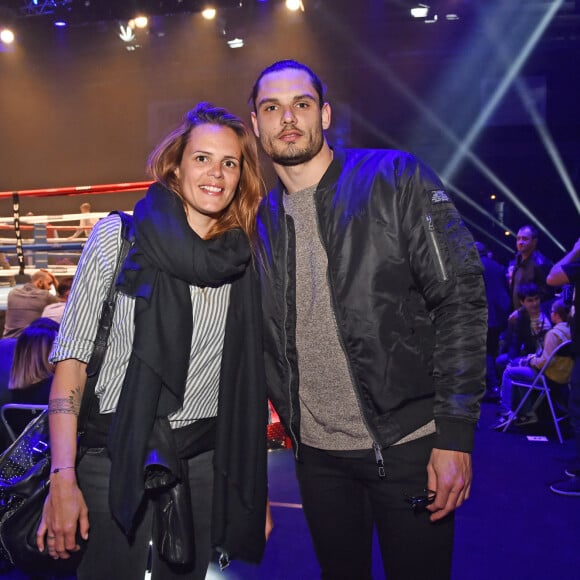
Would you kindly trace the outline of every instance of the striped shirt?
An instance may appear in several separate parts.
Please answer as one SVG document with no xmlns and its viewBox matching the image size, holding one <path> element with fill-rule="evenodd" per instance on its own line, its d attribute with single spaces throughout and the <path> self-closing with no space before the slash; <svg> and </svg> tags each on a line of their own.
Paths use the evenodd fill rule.
<svg viewBox="0 0 580 580">
<path fill-rule="evenodd" d="M 111 283 L 121 241 L 121 222 L 118 216 L 113 215 L 99 221 L 92 231 L 81 256 L 58 336 L 54 343 L 50 358 L 53 363 L 68 359 L 75 359 L 88 363 L 92 353 L 101 307 Z M 199 419 L 217 416 L 219 382 L 226 316 L 229 304 L 230 283 L 217 287 L 190 287 L 194 323 L 188 372 L 183 407 L 169 417 L 173 428 L 183 426 Z M 134 298 L 119 292 L 107 352 L 102 365 L 95 391 L 100 400 L 100 413 L 110 413 L 115 411 L 131 353 L 134 333 Z"/>
</svg>

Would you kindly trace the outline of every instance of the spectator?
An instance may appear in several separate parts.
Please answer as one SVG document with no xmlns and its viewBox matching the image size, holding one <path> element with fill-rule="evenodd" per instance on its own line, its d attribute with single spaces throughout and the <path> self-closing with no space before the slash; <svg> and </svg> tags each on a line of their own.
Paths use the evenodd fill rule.
<svg viewBox="0 0 580 580">
<path fill-rule="evenodd" d="M 508 362 L 524 355 L 541 352 L 545 335 L 552 325 L 547 316 L 541 311 L 540 302 L 540 292 L 536 284 L 531 283 L 520 286 L 517 292 L 521 307 L 509 318 L 505 340 L 504 353 L 499 356 L 496 363 L 503 373 L 503 369 Z"/>
<path fill-rule="evenodd" d="M 74 239 L 80 237 L 88 237 L 94 225 L 97 223 L 98 219 L 90 217 L 92 218 L 81 218 L 78 226 L 76 230 L 68 239 Z M 81 213 L 86 214 L 91 213 L 91 207 L 90 203 L 84 201 L 79 208 Z"/>
<path fill-rule="evenodd" d="M 13 362 L 10 374 L 9 387 L 11 394 L 11 402 L 15 403 L 38 404 L 47 404 L 54 370 L 54 366 L 47 361 L 59 328 L 59 324 L 47 318 L 38 318 L 25 328 L 18 338 L 15 349 Z M 15 433 L 21 433 L 29 420 L 23 417 L 19 423 L 15 418 L 12 422 L 12 426 Z"/>
<path fill-rule="evenodd" d="M 7 308 L 3 336 L 8 337 L 18 337 L 24 329 L 34 320 L 42 316 L 44 308 L 49 304 L 57 303 L 58 298 L 50 292 L 51 287 L 56 287 L 57 283 L 56 279 L 53 274 L 46 270 L 41 269 L 33 274 L 30 281 L 21 286 L 17 286 L 9 292 L 7 300 Z"/>
<path fill-rule="evenodd" d="M 57 295 L 58 301 L 45 307 L 42 313 L 42 317 L 51 319 L 60 324 L 73 281 L 73 276 L 62 278 L 60 281 L 57 288 Z"/>
<path fill-rule="evenodd" d="M 544 347 L 539 355 L 531 354 L 514 361 L 506 369 L 503 375 L 501 388 L 503 407 L 501 412 L 503 420 L 498 421 L 494 427 L 498 428 L 503 427 L 519 404 L 524 392 L 521 388 L 512 390 L 512 381 L 519 380 L 531 383 L 556 348 L 563 342 L 570 340 L 571 336 L 568 321 L 570 309 L 561 299 L 552 304 L 551 317 L 554 327 L 547 332 L 544 341 Z M 570 357 L 555 356 L 546 370 L 545 375 L 552 382 L 561 385 L 566 384 L 569 379 L 572 366 Z M 521 426 L 537 423 L 539 418 L 532 410 L 533 402 L 529 396 L 514 424 Z"/>
<path fill-rule="evenodd" d="M 533 283 L 538 287 L 540 294 L 541 302 L 545 302 L 549 300 L 553 297 L 553 292 L 546 282 L 546 278 L 550 268 L 550 262 L 537 250 L 538 238 L 538 230 L 534 227 L 530 225 L 525 225 L 518 230 L 517 239 L 517 251 L 513 265 L 513 271 L 510 288 L 511 292 L 513 308 L 517 309 L 520 305 L 517 289 L 524 284 Z"/>
<path fill-rule="evenodd" d="M 495 363 L 499 352 L 500 334 L 505 329 L 510 306 L 510 300 L 506 286 L 506 276 L 505 269 L 498 263 L 490 257 L 484 244 L 476 241 L 476 247 L 479 253 L 484 269 L 484 279 L 488 310 L 487 348 L 486 353 L 486 388 L 485 401 L 499 401 L 500 393 Z"/>
<path fill-rule="evenodd" d="M 576 465 L 571 466 L 564 471 L 569 478 L 563 481 L 555 483 L 549 487 L 552 492 L 562 495 L 580 497 L 580 237 L 571 251 L 562 258 L 551 270 L 546 281 L 552 286 L 561 286 L 567 284 L 574 284 L 574 313 L 571 326 L 572 344 L 572 348 L 574 359 L 574 364 L 570 380 L 570 391 L 568 408 L 572 427 L 574 431 L 576 447 Z"/>
</svg>

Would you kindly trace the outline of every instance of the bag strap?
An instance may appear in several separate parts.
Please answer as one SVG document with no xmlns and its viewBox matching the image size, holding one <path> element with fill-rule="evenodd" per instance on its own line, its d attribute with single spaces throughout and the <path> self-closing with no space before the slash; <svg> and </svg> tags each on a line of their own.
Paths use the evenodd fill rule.
<svg viewBox="0 0 580 580">
<path fill-rule="evenodd" d="M 103 302 L 92 354 L 86 368 L 87 380 L 83 394 L 78 421 L 78 432 L 83 431 L 91 411 L 94 400 L 93 396 L 100 371 L 106 352 L 110 333 L 112 326 L 117 296 L 116 282 L 129 251 L 134 241 L 132 229 L 132 217 L 123 212 L 115 211 L 108 215 L 118 215 L 121 219 L 122 224 L 121 233 L 121 245 L 111 283 L 106 297 Z"/>
</svg>

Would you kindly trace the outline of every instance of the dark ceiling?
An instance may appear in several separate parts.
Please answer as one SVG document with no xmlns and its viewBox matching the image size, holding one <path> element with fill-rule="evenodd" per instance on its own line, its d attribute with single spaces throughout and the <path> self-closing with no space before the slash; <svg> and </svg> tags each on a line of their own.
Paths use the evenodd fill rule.
<svg viewBox="0 0 580 580">
<path fill-rule="evenodd" d="M 165 15 L 199 12 L 210 4 L 223 11 L 250 11 L 258 5 L 282 4 L 285 0 L 0 0 L 0 25 L 25 26 L 29 24 L 45 23 L 51 26 L 56 15 L 65 16 L 70 25 L 85 25 L 98 22 L 128 20 L 141 12 L 150 15 Z M 559 1 L 561 5 L 544 36 L 544 42 L 575 43 L 580 42 L 580 0 L 506 0 L 512 10 L 516 5 L 522 14 L 542 11 Z M 420 3 L 415 0 L 375 0 L 371 2 L 362 2 L 354 0 L 303 0 L 305 8 L 310 11 L 336 6 L 336 11 L 353 13 L 355 20 L 357 12 L 380 9 L 383 15 L 388 15 L 388 26 L 399 26 L 411 23 L 410 9 Z M 486 6 L 486 0 L 422 0 L 422 5 L 429 5 L 430 17 L 436 16 L 440 22 L 445 20 L 447 15 L 458 15 L 461 19 L 454 25 L 460 28 L 478 20 Z"/>
<path fill-rule="evenodd" d="M 580 59 L 580 0 L 421 0 L 439 20 L 431 26 L 409 15 L 417 0 L 303 0 L 305 12 L 291 15 L 283 8 L 284 0 L 217 0 L 223 22 L 207 23 L 197 16 L 186 18 L 182 14 L 200 12 L 207 0 L 38 0 L 36 16 L 32 0 L 0 0 L 0 27 L 10 19 L 22 32 L 13 49 L 0 50 L 0 130 L 7 145 L 0 153 L 0 190 L 143 180 L 143 161 L 157 140 L 193 100 L 213 100 L 246 118 L 250 82 L 261 68 L 280 58 L 296 58 L 310 64 L 328 84 L 334 118 L 329 137 L 335 145 L 402 148 L 417 154 L 443 175 L 461 144 L 475 156 L 463 158 L 455 173 L 444 174 L 468 199 L 457 199 L 462 213 L 472 224 L 502 243 L 504 232 L 473 208 L 471 201 L 494 213 L 498 204 L 489 202 L 491 193 L 500 195 L 503 224 L 516 231 L 521 224 L 534 221 L 504 193 L 504 184 L 561 242 L 560 246 L 547 240 L 542 248 L 554 260 L 578 238 L 578 209 L 569 190 L 580 191 L 580 78 L 576 73 Z M 533 98 L 541 123 L 531 119 L 513 80 L 491 116 L 481 114 L 519 61 L 518 76 Z M 119 28 L 140 9 L 155 17 L 149 31 L 138 36 L 138 48 L 131 53 L 120 40 Z M 56 8 L 65 9 L 73 26 L 61 34 L 52 27 Z M 230 50 L 224 41 L 225 30 L 242 34 L 247 41 L 242 51 Z M 550 15 L 549 24 L 525 52 L 544 15 Z M 489 241 L 497 252 L 511 251 L 511 239 L 502 245 Z M 475 138 L 469 139 L 474 126 L 479 126 Z"/>
</svg>

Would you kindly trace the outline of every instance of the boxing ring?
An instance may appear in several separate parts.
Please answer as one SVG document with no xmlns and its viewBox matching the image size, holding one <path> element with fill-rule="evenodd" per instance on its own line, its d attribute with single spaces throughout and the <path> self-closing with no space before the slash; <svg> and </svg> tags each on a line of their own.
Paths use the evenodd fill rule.
<svg viewBox="0 0 580 580">
<path fill-rule="evenodd" d="M 49 269 L 57 278 L 74 275 L 80 254 L 94 223 L 114 210 L 132 211 L 133 201 L 129 201 L 122 207 L 112 201 L 106 211 L 55 213 L 36 215 L 29 213 L 21 216 L 21 201 L 26 198 L 51 198 L 55 196 L 71 198 L 69 202 L 58 204 L 74 207 L 85 201 L 87 194 L 103 196 L 128 192 L 145 192 L 151 181 L 135 182 L 14 191 L 0 191 L 0 200 L 10 199 L 12 203 L 12 216 L 0 216 L 0 253 L 3 257 L 0 264 L 0 309 L 6 309 L 6 297 L 11 288 L 16 284 L 25 282 L 28 277 L 40 268 Z"/>
</svg>

